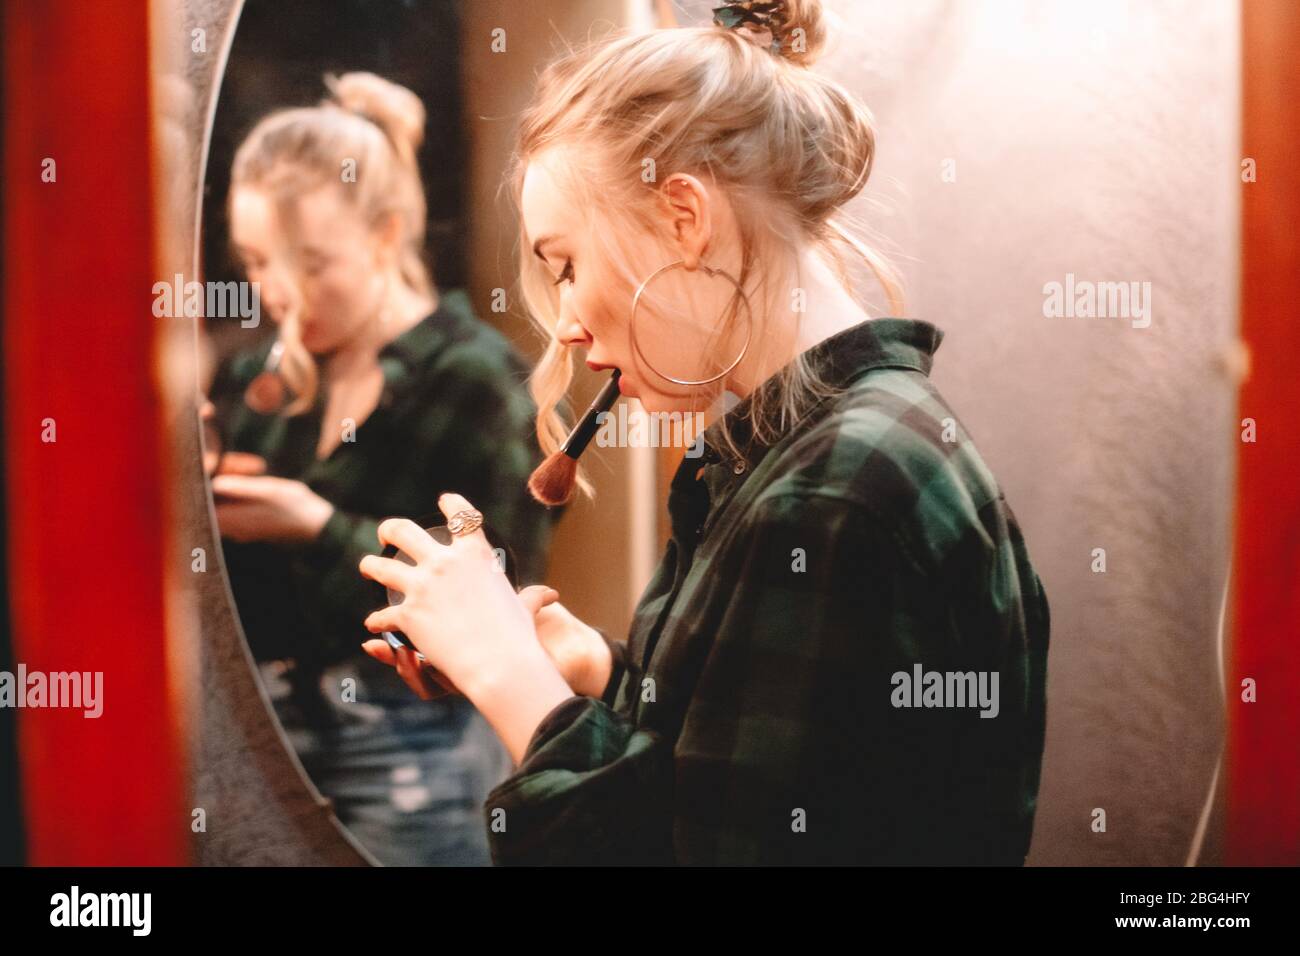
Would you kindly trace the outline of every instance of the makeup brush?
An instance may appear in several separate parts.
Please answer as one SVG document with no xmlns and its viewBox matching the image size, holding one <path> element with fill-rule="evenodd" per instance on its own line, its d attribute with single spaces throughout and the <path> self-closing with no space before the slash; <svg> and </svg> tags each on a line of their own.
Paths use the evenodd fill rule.
<svg viewBox="0 0 1300 956">
<path fill-rule="evenodd" d="M 602 388 L 560 448 L 546 459 L 530 476 L 528 487 L 535 499 L 548 506 L 564 504 L 572 497 L 576 481 L 577 461 L 598 429 L 598 416 L 613 405 L 619 394 L 618 384 L 621 372 L 616 368 L 609 380 Z"/>
</svg>

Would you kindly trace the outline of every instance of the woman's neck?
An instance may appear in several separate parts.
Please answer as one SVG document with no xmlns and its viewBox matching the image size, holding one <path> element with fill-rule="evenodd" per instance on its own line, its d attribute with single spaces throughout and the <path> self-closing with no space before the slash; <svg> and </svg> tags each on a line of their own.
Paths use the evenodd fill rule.
<svg viewBox="0 0 1300 956">
<path fill-rule="evenodd" d="M 437 292 L 430 297 L 409 288 L 404 282 L 398 280 L 393 284 L 396 290 L 386 318 L 379 316 L 363 325 L 357 334 L 321 360 L 322 371 L 329 380 L 338 381 L 366 374 L 377 364 L 378 354 L 386 345 L 411 329 L 437 308 Z"/>
<path fill-rule="evenodd" d="M 794 303 L 799 291 L 803 312 L 779 312 L 762 339 L 769 343 L 765 349 L 758 336 L 752 338 L 747 356 L 727 380 L 727 389 L 743 399 L 765 381 L 808 349 L 837 334 L 872 318 L 850 294 L 824 259 L 810 248 L 800 254 L 798 275 L 791 275 L 776 302 Z"/>
</svg>

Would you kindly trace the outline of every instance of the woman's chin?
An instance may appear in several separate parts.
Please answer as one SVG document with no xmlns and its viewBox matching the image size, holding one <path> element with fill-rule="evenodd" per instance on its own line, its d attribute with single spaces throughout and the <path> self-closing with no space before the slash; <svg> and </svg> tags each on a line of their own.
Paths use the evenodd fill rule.
<svg viewBox="0 0 1300 956">
<path fill-rule="evenodd" d="M 685 415 L 695 411 L 695 403 L 690 396 L 675 396 L 648 390 L 635 396 L 639 400 L 643 409 L 649 414 L 676 413 Z"/>
<path fill-rule="evenodd" d="M 318 359 L 326 357 L 337 349 L 337 343 L 333 342 L 322 336 L 305 333 L 302 338 L 302 345 L 312 356 Z"/>
</svg>

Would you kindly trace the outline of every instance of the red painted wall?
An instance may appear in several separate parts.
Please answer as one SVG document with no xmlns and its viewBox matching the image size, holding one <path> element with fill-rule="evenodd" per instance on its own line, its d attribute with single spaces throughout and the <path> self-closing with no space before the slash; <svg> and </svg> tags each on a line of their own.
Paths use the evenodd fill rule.
<svg viewBox="0 0 1300 956">
<path fill-rule="evenodd" d="M 165 529 L 162 409 L 153 367 L 156 323 L 151 311 L 154 268 L 148 80 L 148 4 L 134 0 L 8 0 L 5 11 L 4 190 L 6 425 L 5 467 L 10 491 L 10 568 L 16 660 L 34 671 L 103 671 L 103 715 L 91 720 L 75 709 L 26 709 L 16 712 L 29 862 L 35 864 L 169 864 L 186 862 L 188 824 L 177 734 L 166 682 L 163 577 Z M 56 182 L 42 182 L 42 162 L 49 157 L 56 162 Z M 54 419 L 57 441 L 42 442 L 42 421 Z"/>
<path fill-rule="evenodd" d="M 1234 637 L 1227 687 L 1229 732 L 1226 861 L 1231 864 L 1300 865 L 1300 365 L 1300 239 L 1300 186 L 1295 151 L 1300 135 L 1300 6 L 1292 0 L 1245 0 L 1243 11 L 1243 156 L 1257 161 L 1257 182 L 1243 183 L 1242 334 L 1250 351 L 1252 370 L 1240 393 L 1240 419 L 1255 419 L 1258 440 L 1240 444 L 1233 603 Z M 1243 678 L 1256 680 L 1258 702 L 1241 701 Z"/>
</svg>

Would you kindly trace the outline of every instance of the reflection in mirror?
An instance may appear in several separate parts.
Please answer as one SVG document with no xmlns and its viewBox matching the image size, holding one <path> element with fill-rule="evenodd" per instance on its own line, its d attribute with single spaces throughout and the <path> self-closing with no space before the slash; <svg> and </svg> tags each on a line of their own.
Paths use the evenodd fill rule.
<svg viewBox="0 0 1300 956">
<path fill-rule="evenodd" d="M 524 363 L 501 334 L 473 313 L 464 285 L 465 179 L 460 113 L 458 4 L 429 0 L 334 4 L 327 19 L 315 3 L 248 0 L 233 44 L 216 115 L 206 182 L 204 248 L 209 282 L 232 282 L 252 307 L 206 318 L 209 387 L 204 429 L 208 469 L 230 582 L 244 631 L 281 724 L 307 771 L 343 823 L 379 861 L 392 865 L 489 863 L 482 805 L 489 791 L 511 771 L 508 756 L 483 718 L 458 694 L 420 701 L 391 668 L 363 654 L 364 618 L 383 603 L 357 569 L 361 557 L 381 551 L 377 526 L 386 517 L 426 518 L 438 512 L 438 494 L 455 489 L 486 514 L 514 558 L 519 585 L 541 581 L 553 517 L 527 496 L 526 477 L 539 459 Z"/>
</svg>

